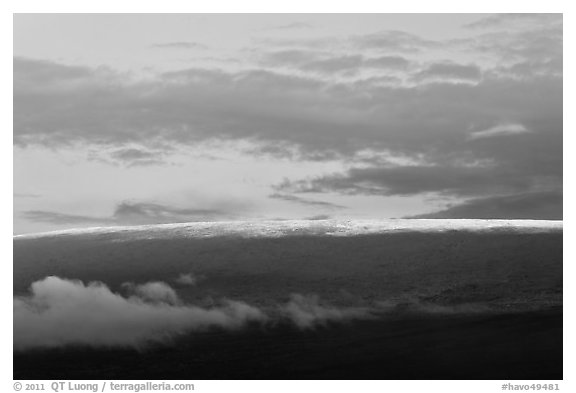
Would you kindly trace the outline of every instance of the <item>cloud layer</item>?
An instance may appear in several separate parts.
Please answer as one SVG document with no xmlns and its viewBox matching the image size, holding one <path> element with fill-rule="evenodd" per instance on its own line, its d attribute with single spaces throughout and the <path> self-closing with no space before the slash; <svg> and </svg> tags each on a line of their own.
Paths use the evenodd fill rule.
<svg viewBox="0 0 576 393">
<path fill-rule="evenodd" d="M 370 317 L 370 310 L 367 308 L 351 307 L 347 308 L 339 308 L 322 305 L 318 296 L 305 296 L 298 294 L 294 294 L 286 305 L 281 307 L 283 314 L 298 327 L 304 329 L 312 328 L 318 325 L 324 325 L 330 322 L 336 321 L 340 322 L 358 319 L 366 319 Z"/>
<path fill-rule="evenodd" d="M 139 285 L 131 284 L 123 285 L 130 295 L 125 296 L 112 292 L 104 283 L 94 282 L 85 285 L 82 281 L 62 279 L 52 276 L 32 284 L 30 297 L 14 297 L 14 350 L 24 350 L 32 348 L 52 348 L 70 345 L 100 347 L 142 347 L 152 343 L 166 343 L 176 336 L 215 329 L 236 330 L 252 323 L 276 323 L 287 321 L 302 329 L 307 329 L 333 322 L 370 318 L 369 310 L 362 308 L 347 308 L 341 309 L 324 305 L 314 296 L 294 295 L 289 303 L 280 306 L 269 315 L 262 310 L 242 302 L 225 300 L 210 309 L 183 303 L 172 288 L 160 281 Z"/>
<path fill-rule="evenodd" d="M 327 174 L 315 179 L 290 179 L 270 197 L 314 207 L 325 203 L 296 195 L 301 192 L 418 196 L 424 198 L 441 195 L 456 198 L 472 210 L 471 198 L 499 198 L 562 191 L 563 23 L 561 14 L 508 14 L 491 16 L 465 26 L 463 38 L 438 40 L 395 29 L 343 36 L 286 37 L 281 34 L 312 27 L 300 21 L 273 28 L 277 32 L 245 49 L 236 61 L 243 66 L 225 67 L 223 63 L 199 67 L 194 61 L 174 71 L 152 71 L 144 76 L 104 67 L 88 67 L 22 57 L 14 57 L 14 143 L 19 147 L 37 146 L 55 148 L 84 145 L 111 152 L 103 161 L 128 167 L 136 165 L 160 165 L 168 161 L 173 148 L 237 142 L 246 155 L 267 155 L 295 160 L 338 161 L 345 167 L 340 173 Z M 147 222 L 165 222 L 167 218 L 179 220 L 182 212 L 160 212 L 155 206 L 142 207 Z M 43 210 L 26 213 L 31 220 L 86 221 L 89 217 L 57 216 Z M 206 49 L 192 41 L 151 43 L 158 50 Z M 124 220 L 124 205 L 106 222 L 117 222 L 116 213 Z M 411 165 L 400 164 L 392 158 L 405 157 Z M 367 168 L 365 152 L 373 156 Z M 198 212 L 205 217 L 214 212 Z M 192 222 L 197 214 L 190 212 Z"/>
<path fill-rule="evenodd" d="M 136 296 L 126 298 L 112 292 L 102 283 L 92 283 L 85 285 L 79 281 L 64 280 L 57 277 L 50 277 L 32 284 L 30 298 L 14 298 L 14 348 L 19 349 L 38 347 L 56 347 L 64 345 L 113 346 L 130 346 L 137 347 L 148 342 L 162 342 L 175 335 L 193 331 L 202 331 L 212 328 L 223 328 L 236 329 L 251 321 L 262 321 L 265 317 L 259 310 L 240 302 L 228 302 L 219 308 L 207 309 L 191 306 L 178 306 L 163 302 L 159 297 L 154 297 L 154 303 L 146 302 L 143 298 Z M 150 297 L 149 286 L 138 291 Z"/>
</svg>

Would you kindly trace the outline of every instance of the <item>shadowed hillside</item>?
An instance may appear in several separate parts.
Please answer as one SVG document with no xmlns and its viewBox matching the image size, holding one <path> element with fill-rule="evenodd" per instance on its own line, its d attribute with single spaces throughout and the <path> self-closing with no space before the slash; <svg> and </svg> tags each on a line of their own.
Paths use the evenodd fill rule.
<svg viewBox="0 0 576 393">
<path fill-rule="evenodd" d="M 79 345 L 40 343 L 35 328 L 17 337 L 31 348 L 14 352 L 14 378 L 58 378 L 96 379 L 100 378 L 251 379 L 558 379 L 562 378 L 562 222 L 527 221 L 437 220 L 391 220 L 362 222 L 304 221 L 249 223 L 204 223 L 76 230 L 14 237 L 14 292 L 21 307 L 29 302 L 40 302 L 60 285 L 73 290 L 68 296 L 84 296 L 89 290 L 111 299 L 129 309 L 180 310 L 177 302 L 206 308 L 192 312 L 205 317 L 219 308 L 217 299 L 229 299 L 251 307 L 257 319 L 240 329 L 223 326 L 195 331 L 187 321 L 174 322 L 193 330 L 176 331 L 170 340 L 134 349 L 131 344 L 101 344 Z M 160 306 L 119 297 L 121 292 L 146 289 L 160 291 L 142 296 L 163 296 Z M 121 316 L 105 313 L 105 328 L 131 337 Z M 111 342 L 94 328 L 76 343 Z M 85 287 L 79 281 L 45 280 L 46 276 L 103 282 L 107 287 Z M 84 316 L 69 315 L 53 326 L 65 328 L 69 320 L 83 327 Z M 90 307 L 71 308 L 90 319 Z M 34 298 L 27 298 L 32 282 L 42 282 L 34 288 Z M 150 282 L 164 282 L 170 286 L 145 286 Z M 37 332 L 53 338 L 45 329 Z M 132 369 L 136 356 L 140 367 Z M 59 340 L 70 340 L 64 333 Z M 305 318 L 324 318 L 315 322 Z"/>
<path fill-rule="evenodd" d="M 488 302 L 495 304 L 562 304 L 562 222 L 498 221 L 466 220 L 389 220 L 382 222 L 272 222 L 257 224 L 234 223 L 218 224 L 187 224 L 116 229 L 82 230 L 36 236 L 21 236 L 14 239 L 14 291 L 18 294 L 24 293 L 32 282 L 51 275 L 88 281 L 99 280 L 114 288 L 125 282 L 172 281 L 182 273 L 192 273 L 203 278 L 194 287 L 184 286 L 178 289 L 183 298 L 203 297 L 207 295 L 227 297 L 258 303 L 275 302 L 292 293 L 314 293 L 336 301 L 355 299 L 378 301 L 415 297 L 441 303 Z"/>
</svg>

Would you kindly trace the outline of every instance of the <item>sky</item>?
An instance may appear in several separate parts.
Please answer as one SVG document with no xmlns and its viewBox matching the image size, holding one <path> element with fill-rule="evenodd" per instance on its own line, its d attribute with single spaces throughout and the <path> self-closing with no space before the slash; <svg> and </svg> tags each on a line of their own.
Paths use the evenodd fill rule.
<svg viewBox="0 0 576 393">
<path fill-rule="evenodd" d="M 204 221 L 283 219 L 477 218 L 526 219 L 562 219 L 562 16 L 558 14 L 15 14 L 14 19 L 14 234 L 82 227 Z"/>
</svg>

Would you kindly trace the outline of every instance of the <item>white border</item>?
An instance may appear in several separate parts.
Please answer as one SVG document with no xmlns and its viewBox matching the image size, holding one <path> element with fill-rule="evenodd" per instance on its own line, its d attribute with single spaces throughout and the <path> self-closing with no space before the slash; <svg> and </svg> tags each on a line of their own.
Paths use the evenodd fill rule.
<svg viewBox="0 0 576 393">
<path fill-rule="evenodd" d="M 460 1 L 409 1 L 391 2 L 359 0 L 334 3 L 326 1 L 294 0 L 282 3 L 261 0 L 192 2 L 188 0 L 133 2 L 113 0 L 101 0 L 97 2 L 81 2 L 69 0 L 35 1 L 9 1 L 4 3 L 0 27 L 2 46 L 2 112 L 3 131 L 1 137 L 2 180 L 6 187 L 2 195 L 2 234 L 1 238 L 3 290 L 1 300 L 3 315 L 10 315 L 2 323 L 1 391 L 13 391 L 11 342 L 12 332 L 12 314 L 10 300 L 12 296 L 12 192 L 13 179 L 12 160 L 12 135 L 9 131 L 12 127 L 12 58 L 12 12 L 124 12 L 139 13 L 199 12 L 210 13 L 214 12 L 243 13 L 253 12 L 314 13 L 409 12 L 416 11 L 424 13 L 453 12 L 564 12 L 565 59 L 564 126 L 564 166 L 565 179 L 564 210 L 565 224 L 564 269 L 565 284 L 564 295 L 565 310 L 564 317 L 564 381 L 558 381 L 561 391 L 576 391 L 574 379 L 574 341 L 572 332 L 576 332 L 573 309 L 574 289 L 573 281 L 576 258 L 574 251 L 574 230 L 571 224 L 574 211 L 570 202 L 574 193 L 571 169 L 576 169 L 575 157 L 572 153 L 575 130 L 573 116 L 568 116 L 574 111 L 573 74 L 575 67 L 572 47 L 576 47 L 572 39 L 575 19 L 568 1 L 547 0 L 529 3 L 522 1 L 485 0 L 476 5 Z M 239 381 L 195 381 L 197 390 L 201 392 L 247 390 L 254 392 L 270 392 L 317 391 L 324 388 L 336 392 L 365 391 L 411 391 L 428 392 L 438 390 L 445 392 L 495 392 L 501 390 L 501 385 L 510 381 Z M 521 384 L 521 380 L 509 382 Z M 540 381 L 525 381 L 529 383 Z"/>
</svg>

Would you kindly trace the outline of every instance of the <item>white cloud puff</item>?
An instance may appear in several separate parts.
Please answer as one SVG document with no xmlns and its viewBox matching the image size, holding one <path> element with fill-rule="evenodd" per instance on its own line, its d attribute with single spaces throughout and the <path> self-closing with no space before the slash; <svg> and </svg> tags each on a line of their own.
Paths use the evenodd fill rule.
<svg viewBox="0 0 576 393">
<path fill-rule="evenodd" d="M 499 124 L 493 127 L 486 129 L 474 132 L 470 135 L 470 139 L 475 139 L 488 138 L 509 135 L 514 135 L 528 133 L 531 131 L 521 124 L 512 124 L 508 123 L 506 124 Z"/>
<path fill-rule="evenodd" d="M 367 308 L 354 307 L 342 308 L 338 308 L 322 305 L 318 296 L 314 295 L 305 296 L 298 294 L 293 294 L 290 301 L 285 305 L 281 307 L 282 313 L 299 328 L 306 329 L 312 328 L 318 325 L 324 325 L 330 322 L 341 322 L 346 320 L 359 319 L 369 319 L 373 317 Z"/>
<path fill-rule="evenodd" d="M 14 350 L 23 350 L 34 348 L 51 348 L 72 345 L 98 347 L 131 347 L 140 348 L 152 343 L 169 343 L 173 337 L 190 333 L 218 329 L 236 330 L 252 323 L 270 323 L 287 321 L 302 329 L 308 329 L 334 322 L 342 322 L 347 320 L 373 318 L 367 308 L 338 308 L 323 304 L 316 295 L 305 296 L 293 293 L 289 302 L 271 308 L 273 318 L 260 309 L 243 302 L 227 300 L 220 302 L 217 307 L 205 308 L 183 303 L 174 289 L 164 282 L 154 282 L 138 285 L 129 283 L 122 286 L 128 290 L 128 297 L 112 292 L 105 284 L 98 282 L 85 283 L 51 276 L 32 284 L 30 296 L 15 297 L 13 301 L 14 323 Z"/>
<path fill-rule="evenodd" d="M 191 273 L 182 273 L 173 281 L 177 283 L 178 284 L 188 286 L 195 286 L 199 281 L 203 279 L 203 276 L 198 276 Z"/>
<path fill-rule="evenodd" d="M 145 298 L 135 295 L 127 298 L 113 292 L 104 284 L 95 282 L 84 285 L 81 281 L 67 280 L 56 277 L 48 277 L 31 285 L 31 296 L 27 297 L 14 298 L 14 349 L 19 350 L 34 347 L 57 347 L 65 345 L 71 345 L 139 347 L 152 342 L 164 342 L 177 335 L 195 331 L 203 331 L 213 328 L 237 329 L 252 321 L 262 321 L 267 318 L 260 310 L 243 303 L 228 301 L 219 307 L 207 309 L 189 305 L 176 305 L 170 304 L 173 300 L 166 289 L 158 283 L 140 286 L 137 292 Z M 147 302 L 152 298 L 154 302 Z"/>
</svg>

